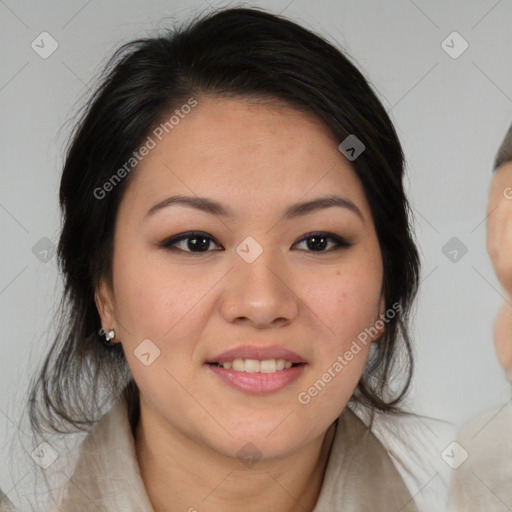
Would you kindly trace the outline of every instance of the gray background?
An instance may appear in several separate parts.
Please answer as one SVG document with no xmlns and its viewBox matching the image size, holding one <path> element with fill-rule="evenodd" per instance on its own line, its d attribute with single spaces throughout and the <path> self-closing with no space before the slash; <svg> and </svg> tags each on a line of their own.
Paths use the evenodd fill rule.
<svg viewBox="0 0 512 512">
<path fill-rule="evenodd" d="M 278 11 L 324 35 L 345 49 L 370 79 L 394 121 L 405 150 L 408 164 L 408 190 L 415 214 L 417 235 L 422 255 L 423 277 L 414 326 L 417 363 L 413 390 L 408 404 L 413 411 L 461 424 L 480 412 L 510 400 L 510 388 L 495 358 L 492 341 L 492 321 L 501 302 L 500 289 L 485 249 L 485 211 L 493 157 L 512 119 L 512 0 L 446 1 L 295 0 L 245 3 Z M 47 2 L 0 0 L 2 63 L 0 71 L 1 151 L 0 223 L 1 227 L 0 321 L 3 329 L 0 369 L 0 438 L 5 439 L 19 428 L 17 422 L 28 382 L 51 339 L 52 317 L 61 288 L 54 256 L 45 263 L 33 253 L 33 247 L 44 237 L 57 244 L 60 221 L 57 196 L 64 144 L 81 96 L 94 86 L 94 78 L 114 49 L 127 40 L 149 35 L 168 25 L 171 17 L 183 19 L 210 6 L 206 1 L 137 0 L 112 2 L 55 0 Z M 454 60 L 442 49 L 441 42 L 455 30 L 470 44 L 467 50 Z M 49 32 L 59 45 L 53 54 L 44 60 L 30 46 L 43 30 Z M 467 253 L 454 263 L 443 252 L 443 247 L 454 236 L 467 248 Z M 14 484 L 4 464 L 0 464 L 0 487 L 7 493 Z M 0 460 L 8 453 L 8 445 L 3 444 Z"/>
</svg>

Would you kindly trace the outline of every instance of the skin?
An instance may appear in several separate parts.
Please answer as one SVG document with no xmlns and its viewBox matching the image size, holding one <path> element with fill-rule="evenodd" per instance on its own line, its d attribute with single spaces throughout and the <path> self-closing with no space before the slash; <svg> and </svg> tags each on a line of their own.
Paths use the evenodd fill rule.
<svg viewBox="0 0 512 512">
<path fill-rule="evenodd" d="M 364 189 L 329 130 L 317 118 L 280 104 L 266 105 L 239 100 L 198 98 L 199 104 L 142 160 L 120 204 L 115 226 L 112 288 L 102 282 L 95 296 L 103 326 L 114 329 L 140 391 L 141 418 L 136 432 L 136 451 L 143 479 L 155 512 L 194 511 L 262 511 L 269 507 L 276 511 L 313 510 L 319 494 L 335 430 L 333 423 L 346 406 L 364 369 L 371 345 L 383 335 L 381 330 L 307 406 L 298 402 L 297 395 L 311 386 L 385 310 L 382 288 L 383 269 L 380 249 Z M 205 366 L 204 361 L 226 350 L 249 343 L 260 346 L 279 344 L 302 355 L 308 363 L 299 379 L 272 395 L 249 395 L 228 386 Z M 234 210 L 232 219 L 184 206 L 172 205 L 144 218 L 151 206 L 175 194 L 210 197 Z M 355 203 L 362 218 L 348 208 L 330 207 L 289 220 L 282 219 L 285 207 L 335 193 Z M 158 245 L 170 237 L 191 230 L 201 230 L 213 238 L 207 253 L 187 253 L 187 239 L 173 252 Z M 302 238 L 313 231 L 325 231 L 345 238 L 353 244 L 350 248 L 311 250 Z M 160 356 L 147 367 L 133 355 L 138 345 L 147 337 L 161 350 Z M 254 238 L 264 250 L 253 263 L 246 263 L 235 250 L 248 235 Z M 261 459 L 249 469 L 237 457 L 238 451 L 249 442 L 261 452 Z"/>
<path fill-rule="evenodd" d="M 498 359 L 508 375 L 512 375 L 512 346 L 510 334 L 512 330 L 512 268 L 510 256 L 512 249 L 512 162 L 508 161 L 495 171 L 490 186 L 487 216 L 487 249 L 497 276 L 504 290 L 504 302 L 497 315 L 494 326 L 494 344 Z"/>
</svg>

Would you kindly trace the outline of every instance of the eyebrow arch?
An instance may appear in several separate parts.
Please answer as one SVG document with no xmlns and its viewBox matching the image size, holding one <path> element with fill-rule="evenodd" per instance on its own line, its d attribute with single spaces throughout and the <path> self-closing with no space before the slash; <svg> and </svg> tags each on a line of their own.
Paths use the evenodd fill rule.
<svg viewBox="0 0 512 512">
<path fill-rule="evenodd" d="M 234 217 L 234 212 L 228 207 L 210 198 L 193 196 L 176 195 L 165 199 L 151 207 L 145 215 L 146 218 L 152 215 L 158 211 L 169 206 L 178 205 L 197 209 L 201 211 L 215 215 L 227 217 Z M 283 219 L 288 220 L 309 214 L 326 208 L 335 207 L 341 207 L 353 212 L 364 222 L 364 218 L 359 208 L 350 200 L 339 196 L 331 195 L 304 202 L 295 204 L 288 207 L 285 211 Z"/>
</svg>

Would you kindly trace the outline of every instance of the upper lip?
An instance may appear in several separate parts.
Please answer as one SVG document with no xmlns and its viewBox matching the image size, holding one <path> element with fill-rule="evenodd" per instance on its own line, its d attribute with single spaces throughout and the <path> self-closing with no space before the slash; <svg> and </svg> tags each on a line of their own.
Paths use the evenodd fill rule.
<svg viewBox="0 0 512 512">
<path fill-rule="evenodd" d="M 257 360 L 282 359 L 295 363 L 304 363 L 306 362 L 304 358 L 295 352 L 278 345 L 265 346 L 245 345 L 231 349 L 211 358 L 207 359 L 205 363 L 220 363 L 229 362 L 238 359 L 253 359 Z"/>
</svg>

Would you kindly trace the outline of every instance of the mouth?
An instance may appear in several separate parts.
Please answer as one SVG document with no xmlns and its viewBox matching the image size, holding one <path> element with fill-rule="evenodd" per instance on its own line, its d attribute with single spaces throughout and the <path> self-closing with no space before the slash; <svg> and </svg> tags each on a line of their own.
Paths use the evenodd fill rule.
<svg viewBox="0 0 512 512">
<path fill-rule="evenodd" d="M 243 393 L 254 395 L 267 395 L 276 393 L 296 381 L 303 373 L 308 365 L 307 361 L 297 353 L 277 345 L 265 347 L 251 345 L 236 348 L 225 352 L 205 361 L 204 365 L 211 375 L 222 383 Z"/>
<path fill-rule="evenodd" d="M 256 373 L 270 374 L 283 371 L 300 365 L 304 365 L 306 363 L 295 363 L 291 361 L 283 359 L 268 359 L 264 360 L 252 359 L 243 359 L 239 358 L 231 361 L 217 362 L 206 363 L 206 364 L 227 370 L 231 370 L 235 372 Z"/>
</svg>

